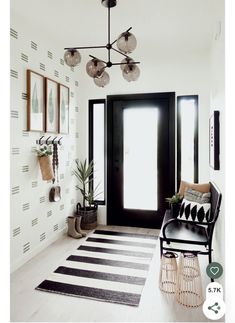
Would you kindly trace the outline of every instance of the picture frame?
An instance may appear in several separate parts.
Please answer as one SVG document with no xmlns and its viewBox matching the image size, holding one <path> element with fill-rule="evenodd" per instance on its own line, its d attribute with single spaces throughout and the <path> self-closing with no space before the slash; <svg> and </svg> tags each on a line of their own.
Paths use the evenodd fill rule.
<svg viewBox="0 0 235 323">
<path fill-rule="evenodd" d="M 219 111 L 214 111 L 209 121 L 209 161 L 210 167 L 214 169 L 215 170 L 219 170 L 220 168 L 220 125 L 219 121 L 220 113 Z"/>
<path fill-rule="evenodd" d="M 44 114 L 45 116 L 44 91 L 44 76 L 34 71 L 28 69 L 26 73 L 27 73 L 27 131 L 34 131 L 43 132 L 45 127 Z"/>
<path fill-rule="evenodd" d="M 69 88 L 66 86 L 62 84 L 59 84 L 58 88 L 59 106 L 59 123 L 58 125 L 59 129 L 59 133 L 64 134 L 68 134 L 69 132 Z"/>
<path fill-rule="evenodd" d="M 58 83 L 55 81 L 49 78 L 45 78 L 45 107 L 45 131 L 47 132 L 54 133 L 58 133 Z"/>
</svg>

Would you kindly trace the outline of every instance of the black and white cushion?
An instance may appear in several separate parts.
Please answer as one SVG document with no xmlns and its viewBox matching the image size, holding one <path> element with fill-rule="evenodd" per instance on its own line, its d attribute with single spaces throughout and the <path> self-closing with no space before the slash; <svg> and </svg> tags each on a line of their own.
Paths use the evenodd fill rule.
<svg viewBox="0 0 235 323">
<path fill-rule="evenodd" d="M 190 201 L 184 198 L 181 205 L 178 217 L 179 219 L 197 222 L 204 222 L 206 223 L 212 220 L 211 217 L 211 204 L 209 203 L 201 203 Z"/>
</svg>

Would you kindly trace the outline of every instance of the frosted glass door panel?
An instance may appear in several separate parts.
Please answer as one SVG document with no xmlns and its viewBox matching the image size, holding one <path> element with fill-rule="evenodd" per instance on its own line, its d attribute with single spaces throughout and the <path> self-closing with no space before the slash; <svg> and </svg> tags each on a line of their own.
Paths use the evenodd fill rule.
<svg viewBox="0 0 235 323">
<path fill-rule="evenodd" d="M 189 182 L 194 182 L 194 143 L 195 121 L 195 100 L 182 100 L 181 105 L 181 178 Z"/>
<path fill-rule="evenodd" d="M 124 109 L 123 114 L 123 196 L 124 208 L 130 209 L 149 210 L 158 210 L 158 202 L 157 171 L 158 167 L 157 163 L 158 121 L 158 112 L 157 108 L 134 108 Z"/>
<path fill-rule="evenodd" d="M 104 200 L 104 190 L 105 192 L 104 183 L 104 128 L 104 103 L 100 103 L 98 104 L 94 104 L 93 109 L 93 149 L 94 171 L 93 185 L 94 189 L 97 188 L 95 198 L 95 200 Z"/>
</svg>

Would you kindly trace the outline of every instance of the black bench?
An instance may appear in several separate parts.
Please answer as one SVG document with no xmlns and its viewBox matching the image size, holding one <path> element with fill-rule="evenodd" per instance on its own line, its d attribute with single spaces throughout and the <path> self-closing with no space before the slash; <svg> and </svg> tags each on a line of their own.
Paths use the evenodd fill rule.
<svg viewBox="0 0 235 323">
<path fill-rule="evenodd" d="M 188 252 L 188 251 L 205 255 L 208 255 L 210 264 L 212 261 L 212 241 L 215 223 L 216 223 L 220 210 L 221 201 L 222 195 L 221 193 L 214 183 L 210 182 L 211 202 L 211 209 L 212 219 L 209 223 L 183 220 L 182 219 L 173 217 L 172 210 L 166 210 L 161 229 L 159 239 L 160 237 L 160 252 L 161 256 L 165 250 L 179 252 Z M 183 248 L 176 248 L 170 245 L 171 243 L 184 244 Z M 195 246 L 192 248 L 187 250 L 187 244 Z M 206 250 L 201 250 L 202 248 L 198 246 L 204 246 Z"/>
</svg>

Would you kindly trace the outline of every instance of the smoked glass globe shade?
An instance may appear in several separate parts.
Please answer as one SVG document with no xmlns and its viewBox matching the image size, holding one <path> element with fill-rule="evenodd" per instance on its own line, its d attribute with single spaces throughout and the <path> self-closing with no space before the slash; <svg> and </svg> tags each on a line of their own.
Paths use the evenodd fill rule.
<svg viewBox="0 0 235 323">
<path fill-rule="evenodd" d="M 132 33 L 128 32 L 124 32 L 118 37 L 117 44 L 118 49 L 122 52 L 126 54 L 130 53 L 134 51 L 137 45 L 137 41 L 135 36 Z"/>
<path fill-rule="evenodd" d="M 129 81 L 127 82 L 135 81 L 139 78 L 140 74 L 140 70 L 138 66 L 135 64 L 128 64 L 130 65 L 125 65 L 125 67 L 122 73 L 125 80 Z"/>
<path fill-rule="evenodd" d="M 87 73 L 89 76 L 94 78 L 95 77 L 98 75 L 101 76 L 102 72 L 103 72 L 105 67 L 106 67 L 105 63 L 97 59 L 93 59 L 87 62 L 86 69 Z"/>
<path fill-rule="evenodd" d="M 81 61 L 81 56 L 78 50 L 74 49 L 68 49 L 64 54 L 64 60 L 67 65 L 71 67 L 74 67 L 78 65 Z"/>
<path fill-rule="evenodd" d="M 95 77 L 94 79 L 94 83 L 99 87 L 104 87 L 109 83 L 110 79 L 109 74 L 105 71 L 104 71 L 101 77 Z"/>
</svg>

